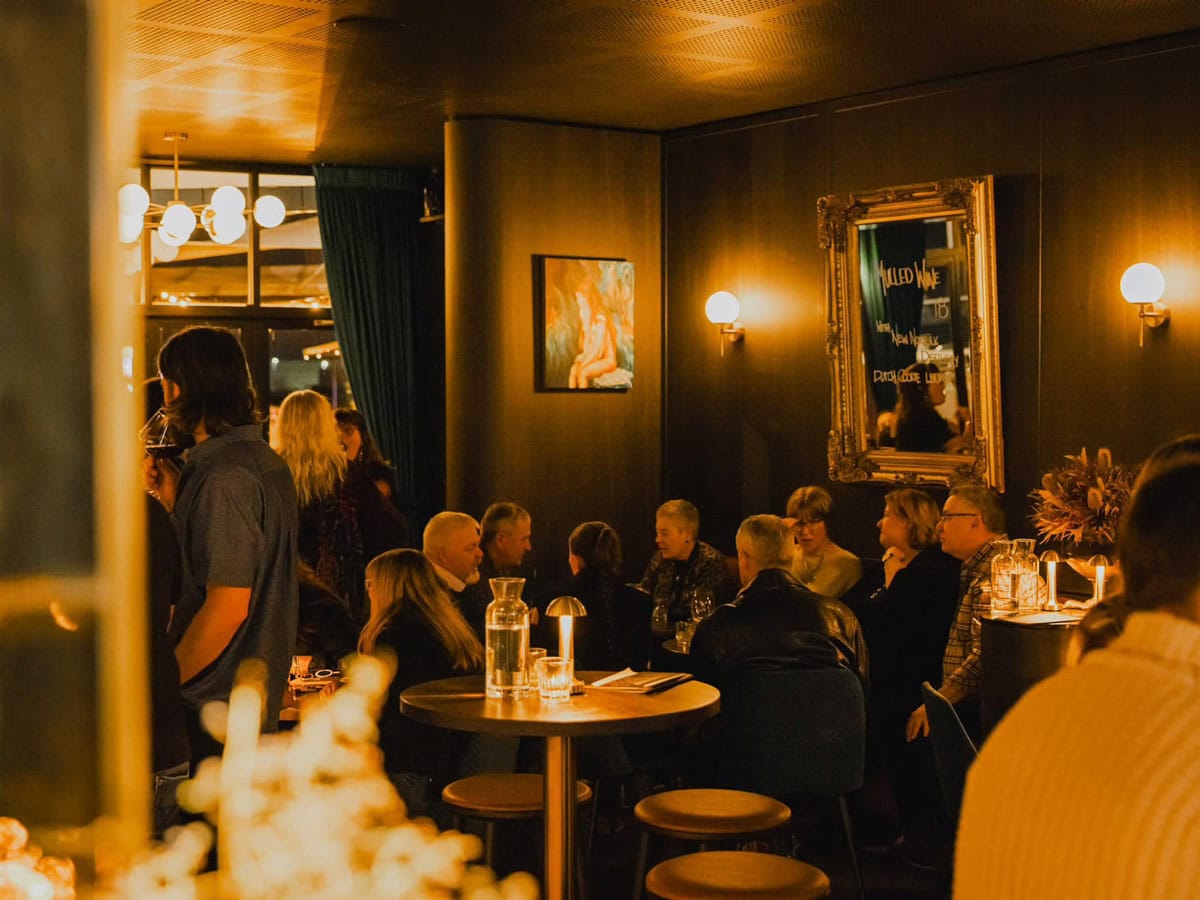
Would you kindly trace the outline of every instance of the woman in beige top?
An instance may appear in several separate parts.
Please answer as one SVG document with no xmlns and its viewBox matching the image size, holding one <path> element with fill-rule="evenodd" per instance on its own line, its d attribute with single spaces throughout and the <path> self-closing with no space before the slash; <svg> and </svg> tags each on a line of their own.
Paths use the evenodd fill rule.
<svg viewBox="0 0 1200 900">
<path fill-rule="evenodd" d="M 825 489 L 814 486 L 803 486 L 794 491 L 788 500 L 786 509 L 788 520 L 796 540 L 796 549 L 791 573 L 811 591 L 827 597 L 840 598 L 862 578 L 862 564 L 858 557 L 834 543 L 828 536 L 826 522 L 832 507 L 832 498 Z"/>
</svg>

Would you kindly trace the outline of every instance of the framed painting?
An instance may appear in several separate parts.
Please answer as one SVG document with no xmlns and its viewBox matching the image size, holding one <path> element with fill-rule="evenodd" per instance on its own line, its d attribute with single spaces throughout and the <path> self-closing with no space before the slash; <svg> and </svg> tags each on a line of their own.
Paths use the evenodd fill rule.
<svg viewBox="0 0 1200 900">
<path fill-rule="evenodd" d="M 626 260 L 540 255 L 534 257 L 536 388 L 543 391 L 627 391 L 632 387 L 634 371 L 634 264 Z"/>
</svg>

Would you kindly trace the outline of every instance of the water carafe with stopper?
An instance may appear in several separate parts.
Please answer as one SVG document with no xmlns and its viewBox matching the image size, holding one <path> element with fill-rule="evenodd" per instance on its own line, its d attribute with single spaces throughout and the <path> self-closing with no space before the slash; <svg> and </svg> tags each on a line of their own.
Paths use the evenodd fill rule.
<svg viewBox="0 0 1200 900">
<path fill-rule="evenodd" d="M 993 615 L 1003 616 L 1015 614 L 1018 610 L 1019 563 L 1011 541 L 998 539 L 994 542 L 997 552 L 991 563 L 991 608 Z"/>
<path fill-rule="evenodd" d="M 493 698 L 520 697 L 526 693 L 528 683 L 527 662 L 529 643 L 529 609 L 521 598 L 525 579 L 501 577 L 488 580 L 495 599 L 486 608 L 485 686 L 487 696 Z"/>
<path fill-rule="evenodd" d="M 1040 608 L 1038 561 L 1035 551 L 1036 543 L 1033 539 L 1017 539 L 1012 541 L 1012 551 L 1014 559 L 1014 571 L 1011 577 L 1019 614 L 1035 612 Z"/>
</svg>

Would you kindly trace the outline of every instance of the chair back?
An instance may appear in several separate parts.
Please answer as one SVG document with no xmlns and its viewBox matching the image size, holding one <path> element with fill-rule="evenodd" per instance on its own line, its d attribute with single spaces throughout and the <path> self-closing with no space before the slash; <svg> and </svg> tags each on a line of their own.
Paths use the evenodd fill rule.
<svg viewBox="0 0 1200 900">
<path fill-rule="evenodd" d="M 957 824 L 964 791 L 967 772 L 977 755 L 977 749 L 962 724 L 952 704 L 927 681 L 922 684 L 922 690 L 937 774 L 947 815 L 953 824 Z"/>
<path fill-rule="evenodd" d="M 721 732 L 717 777 L 719 786 L 765 794 L 779 799 L 812 796 L 834 797 L 862 787 L 865 763 L 865 703 L 861 684 L 853 672 L 840 668 L 748 671 L 740 674 L 722 689 L 720 722 Z"/>
</svg>

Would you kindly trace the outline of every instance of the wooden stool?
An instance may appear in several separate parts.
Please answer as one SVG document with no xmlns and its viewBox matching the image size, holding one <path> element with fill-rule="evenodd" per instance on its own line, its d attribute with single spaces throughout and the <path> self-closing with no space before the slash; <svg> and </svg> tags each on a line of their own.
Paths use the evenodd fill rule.
<svg viewBox="0 0 1200 900">
<path fill-rule="evenodd" d="M 653 868 L 646 878 L 646 891 L 658 900 L 691 900 L 700 896 L 712 900 L 754 900 L 758 898 L 774 900 L 805 900 L 829 896 L 831 883 L 823 871 L 813 866 L 787 857 L 772 854 L 743 851 L 709 851 L 689 854 L 664 861 Z"/>
<path fill-rule="evenodd" d="M 788 806 L 770 797 L 749 792 L 721 789 L 684 789 L 663 792 L 646 797 L 635 806 L 634 813 L 642 829 L 635 872 L 634 897 L 640 897 L 646 868 L 650 833 L 681 840 L 698 842 L 703 851 L 710 842 L 748 840 L 766 836 L 787 826 L 791 820 L 791 812 Z"/>
<path fill-rule="evenodd" d="M 449 784 L 443 789 L 442 800 L 454 812 L 454 826 L 459 829 L 463 818 L 483 820 L 485 827 L 485 863 L 494 869 L 495 822 L 502 820 L 537 819 L 543 815 L 543 776 L 538 774 L 517 774 L 482 774 L 460 779 Z M 576 801 L 579 806 L 591 801 L 593 793 L 591 787 L 582 781 L 577 781 Z M 581 862 L 577 857 L 576 865 L 580 886 L 580 895 L 583 896 Z"/>
</svg>

